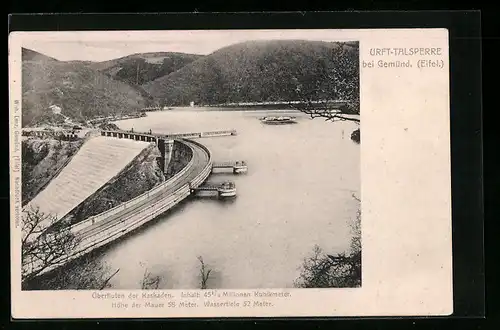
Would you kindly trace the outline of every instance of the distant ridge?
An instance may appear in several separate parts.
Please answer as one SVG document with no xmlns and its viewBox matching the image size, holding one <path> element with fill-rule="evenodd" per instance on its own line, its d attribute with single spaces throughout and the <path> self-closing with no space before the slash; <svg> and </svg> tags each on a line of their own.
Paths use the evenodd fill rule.
<svg viewBox="0 0 500 330">
<path fill-rule="evenodd" d="M 28 61 L 59 61 L 56 59 L 48 56 L 32 50 L 26 48 L 22 48 L 22 60 L 23 62 Z"/>
<path fill-rule="evenodd" d="M 359 101 L 359 48 L 357 42 L 331 42 L 296 40 L 274 40 L 272 41 L 251 41 L 239 43 L 222 48 L 189 64 L 174 72 L 144 84 L 144 88 L 153 98 L 158 103 L 166 105 L 188 105 L 191 101 L 204 105 L 243 102 L 256 102 L 296 100 L 301 97 L 309 99 L 338 99 Z"/>
<path fill-rule="evenodd" d="M 208 55 L 199 55 L 170 52 L 139 53 L 104 62 L 76 61 L 61 61 L 26 48 L 22 48 L 23 70 L 22 88 L 23 94 L 23 125 L 37 125 L 54 119 L 50 107 L 55 106 L 60 107 L 63 116 L 79 121 L 83 121 L 97 117 L 134 112 L 149 105 L 186 106 L 193 102 L 198 105 L 209 105 L 248 102 L 282 102 L 302 100 L 345 100 L 355 105 L 351 113 L 359 113 L 359 42 L 332 42 L 297 40 L 273 40 L 269 41 L 248 41 L 224 47 Z"/>
<path fill-rule="evenodd" d="M 91 67 L 98 70 L 115 79 L 139 86 L 143 84 L 176 71 L 188 64 L 202 57 L 204 55 L 198 55 L 174 52 L 151 52 L 149 53 L 138 53 L 112 60 L 92 63 Z"/>
<path fill-rule="evenodd" d="M 61 115 L 77 121 L 81 121 L 99 116 L 107 116 L 115 114 L 135 112 L 147 105 L 148 99 L 135 88 L 124 82 L 115 80 L 92 68 L 86 62 L 76 61 L 59 61 L 43 54 L 24 48 L 22 52 L 22 99 L 23 115 L 22 120 L 23 126 L 60 121 L 63 117 L 54 115 L 49 107 L 54 106 L 61 108 Z"/>
</svg>

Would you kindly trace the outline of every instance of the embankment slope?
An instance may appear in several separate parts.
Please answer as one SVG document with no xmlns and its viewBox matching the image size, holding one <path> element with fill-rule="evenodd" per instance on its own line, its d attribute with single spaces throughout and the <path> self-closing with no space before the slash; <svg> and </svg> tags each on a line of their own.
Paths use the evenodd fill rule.
<svg viewBox="0 0 500 330">
<path fill-rule="evenodd" d="M 133 159 L 139 155 L 141 151 L 148 147 L 150 143 L 123 139 L 118 139 L 107 137 L 99 136 L 88 139 L 72 159 L 52 181 L 26 205 L 27 208 L 32 207 L 39 207 L 44 214 L 50 214 L 60 219 L 94 193 L 126 167 Z"/>
<path fill-rule="evenodd" d="M 157 157 L 160 157 L 160 153 L 156 145 L 150 144 L 147 148 L 143 149 L 125 168 L 98 190 L 81 203 L 68 214 L 68 221 L 73 224 L 103 212 L 120 204 L 136 197 L 146 192 L 155 186 L 165 181 L 165 177 L 160 168 L 157 161 Z"/>
</svg>

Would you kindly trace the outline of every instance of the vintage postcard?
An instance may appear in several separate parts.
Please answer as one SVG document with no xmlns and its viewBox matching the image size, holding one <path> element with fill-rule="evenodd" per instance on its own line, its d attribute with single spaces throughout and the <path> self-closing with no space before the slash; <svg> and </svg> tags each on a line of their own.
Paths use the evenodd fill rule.
<svg viewBox="0 0 500 330">
<path fill-rule="evenodd" d="M 453 312 L 451 218 L 448 31 L 444 29 L 294 30 L 95 31 L 75 32 L 13 32 L 9 36 L 12 317 L 18 319 L 47 318 L 123 318 L 341 316 L 417 316 L 448 315 Z"/>
</svg>

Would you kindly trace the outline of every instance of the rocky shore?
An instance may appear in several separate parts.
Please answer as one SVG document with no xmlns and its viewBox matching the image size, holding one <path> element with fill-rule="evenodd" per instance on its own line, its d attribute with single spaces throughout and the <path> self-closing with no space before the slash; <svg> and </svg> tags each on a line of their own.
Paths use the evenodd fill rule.
<svg viewBox="0 0 500 330">
<path fill-rule="evenodd" d="M 354 141 L 354 142 L 359 144 L 360 142 L 360 130 L 359 128 L 355 130 L 351 133 L 351 140 Z"/>
</svg>

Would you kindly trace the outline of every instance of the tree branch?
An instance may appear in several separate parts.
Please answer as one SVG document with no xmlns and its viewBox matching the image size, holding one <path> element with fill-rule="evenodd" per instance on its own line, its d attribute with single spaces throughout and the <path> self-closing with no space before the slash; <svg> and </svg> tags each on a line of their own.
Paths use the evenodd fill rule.
<svg viewBox="0 0 500 330">
<path fill-rule="evenodd" d="M 116 271 L 105 280 L 99 289 L 100 290 L 101 290 L 105 289 L 110 280 L 118 273 L 120 269 L 118 268 Z"/>
<path fill-rule="evenodd" d="M 49 228 L 56 223 L 57 218 L 51 215 L 45 215 L 37 208 L 32 207 L 24 211 L 22 227 L 23 232 L 23 236 L 21 240 L 22 270 L 22 281 L 35 277 L 48 268 L 56 265 L 69 256 L 78 242 L 75 236 L 66 228 L 58 228 L 48 231 Z M 43 227 L 40 226 L 50 219 L 50 223 Z M 36 238 L 34 234 L 39 234 Z"/>
</svg>

